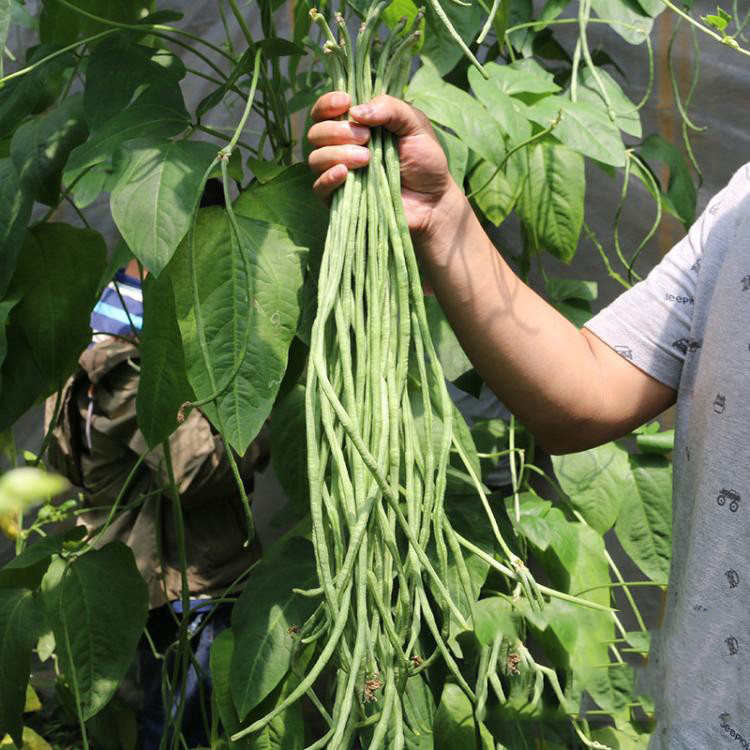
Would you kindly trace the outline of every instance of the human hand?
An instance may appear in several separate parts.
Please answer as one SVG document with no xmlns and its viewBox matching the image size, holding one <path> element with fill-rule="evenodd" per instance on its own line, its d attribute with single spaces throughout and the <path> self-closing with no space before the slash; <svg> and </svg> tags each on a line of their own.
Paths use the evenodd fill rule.
<svg viewBox="0 0 750 750">
<path fill-rule="evenodd" d="M 441 206 L 456 185 L 451 177 L 445 155 L 426 116 L 403 101 L 387 95 L 379 96 L 367 103 L 350 108 L 350 98 L 345 92 L 331 92 L 321 96 L 312 108 L 311 115 L 315 123 L 308 132 L 308 139 L 315 148 L 309 155 L 309 164 L 318 177 L 314 185 L 315 192 L 322 198 L 326 198 L 345 181 L 349 170 L 363 167 L 369 162 L 370 152 L 366 145 L 370 138 L 369 128 L 382 125 L 397 136 L 401 168 L 402 196 L 409 229 L 415 234 L 427 234 L 441 213 Z M 334 119 L 348 112 L 352 120 L 340 120 Z"/>
</svg>

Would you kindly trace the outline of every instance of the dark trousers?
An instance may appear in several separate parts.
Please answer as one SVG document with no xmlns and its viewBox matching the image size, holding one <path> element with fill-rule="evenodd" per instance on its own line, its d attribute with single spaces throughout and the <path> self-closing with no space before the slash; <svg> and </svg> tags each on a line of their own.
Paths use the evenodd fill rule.
<svg viewBox="0 0 750 750">
<path fill-rule="evenodd" d="M 208 746 L 209 742 L 201 708 L 201 692 L 202 688 L 206 716 L 210 718 L 211 679 L 209 669 L 210 648 L 214 639 L 230 625 L 231 604 L 220 604 L 209 618 L 213 605 L 200 606 L 200 600 L 193 600 L 189 619 L 190 643 L 201 674 L 191 665 L 188 672 L 185 687 L 185 705 L 182 718 L 181 731 L 189 747 Z M 171 679 L 176 654 L 172 650 L 166 660 L 156 659 L 146 639 L 141 638 L 138 656 L 140 685 L 144 695 L 143 707 L 139 716 L 141 743 L 140 750 L 158 750 L 166 729 L 167 723 L 162 691 L 163 670 L 167 669 L 167 676 Z M 171 644 L 178 642 L 179 626 L 169 609 L 174 608 L 178 622 L 181 617 L 181 608 L 177 602 L 151 611 L 146 625 L 157 652 L 164 655 Z M 174 689 L 174 697 L 169 708 L 172 718 L 176 716 L 183 687 L 179 683 Z"/>
</svg>

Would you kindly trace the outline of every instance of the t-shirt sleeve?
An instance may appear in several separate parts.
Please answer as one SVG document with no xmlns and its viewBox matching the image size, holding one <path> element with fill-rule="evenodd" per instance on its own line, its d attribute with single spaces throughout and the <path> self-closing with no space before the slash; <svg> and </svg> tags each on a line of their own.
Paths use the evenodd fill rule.
<svg viewBox="0 0 750 750">
<path fill-rule="evenodd" d="M 690 339 L 698 279 L 707 240 L 714 224 L 724 211 L 726 205 L 732 203 L 740 181 L 747 187 L 747 166 L 738 172 L 728 186 L 711 200 L 707 208 L 682 240 L 670 250 L 645 279 L 633 286 L 585 324 L 587 328 L 622 356 L 654 378 L 676 390 L 680 380 L 683 364 L 687 355 L 698 344 Z"/>
</svg>

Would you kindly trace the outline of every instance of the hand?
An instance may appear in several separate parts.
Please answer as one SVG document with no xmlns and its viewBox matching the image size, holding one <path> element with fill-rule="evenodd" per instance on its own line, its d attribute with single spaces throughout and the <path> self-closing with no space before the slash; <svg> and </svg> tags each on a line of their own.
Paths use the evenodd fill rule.
<svg viewBox="0 0 750 750">
<path fill-rule="evenodd" d="M 447 160 L 427 117 L 423 113 L 400 100 L 386 95 L 377 97 L 368 103 L 350 108 L 350 97 L 344 92 L 332 92 L 320 96 L 310 113 L 315 123 L 308 132 L 309 141 L 315 148 L 309 156 L 309 164 L 318 177 L 314 185 L 315 193 L 325 199 L 346 180 L 348 170 L 364 166 L 369 162 L 370 152 L 366 145 L 370 136 L 369 127 L 382 125 L 397 136 L 401 168 L 402 196 L 410 231 L 419 234 L 427 233 L 441 212 L 440 208 L 455 185 L 448 169 Z M 334 119 L 348 112 L 353 121 Z"/>
</svg>

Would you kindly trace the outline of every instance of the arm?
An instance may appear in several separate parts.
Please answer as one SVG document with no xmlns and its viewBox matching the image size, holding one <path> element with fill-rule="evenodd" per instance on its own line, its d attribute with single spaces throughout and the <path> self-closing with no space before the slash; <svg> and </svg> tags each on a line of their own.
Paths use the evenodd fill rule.
<svg viewBox="0 0 750 750">
<path fill-rule="evenodd" d="M 518 279 L 487 237 L 464 195 L 449 175 L 445 158 L 425 116 L 402 101 L 389 97 L 379 97 L 364 107 L 353 107 L 350 113 L 359 124 L 331 119 L 348 111 L 348 96 L 336 92 L 322 96 L 312 111 L 317 124 L 310 129 L 309 139 L 316 148 L 310 155 L 310 165 L 319 175 L 315 190 L 324 198 L 343 182 L 349 169 L 366 165 L 368 131 L 360 126 L 383 125 L 399 136 L 404 203 L 415 246 L 430 283 L 463 348 L 486 383 L 525 424 L 549 452 L 556 453 L 579 451 L 621 436 L 674 403 L 675 391 L 634 366 L 586 329 L 580 331 Z"/>
</svg>

